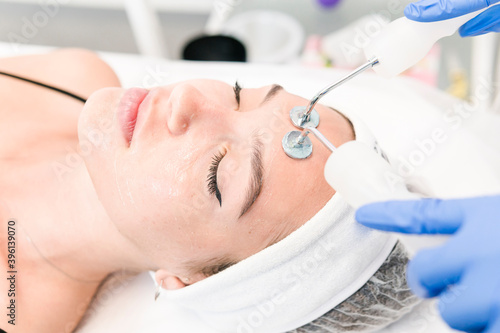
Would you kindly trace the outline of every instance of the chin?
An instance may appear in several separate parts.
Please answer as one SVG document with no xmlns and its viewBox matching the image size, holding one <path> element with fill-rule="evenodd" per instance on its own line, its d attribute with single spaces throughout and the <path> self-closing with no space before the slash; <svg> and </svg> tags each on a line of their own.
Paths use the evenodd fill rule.
<svg viewBox="0 0 500 333">
<path fill-rule="evenodd" d="M 95 150 L 108 150 L 113 144 L 118 128 L 115 114 L 120 98 L 123 93 L 124 89 L 118 88 L 104 88 L 95 92 L 89 97 L 82 110 L 78 122 L 78 136 L 81 147 L 87 151 L 91 149 L 90 155 Z"/>
<path fill-rule="evenodd" d="M 80 151 L 92 182 L 100 200 L 104 200 L 113 193 L 108 193 L 109 182 L 114 179 L 113 173 L 114 163 L 114 159 L 117 158 L 116 136 L 118 132 L 114 114 L 123 90 L 118 88 L 105 88 L 95 92 L 89 97 L 80 114 L 78 122 L 78 135 Z"/>
</svg>

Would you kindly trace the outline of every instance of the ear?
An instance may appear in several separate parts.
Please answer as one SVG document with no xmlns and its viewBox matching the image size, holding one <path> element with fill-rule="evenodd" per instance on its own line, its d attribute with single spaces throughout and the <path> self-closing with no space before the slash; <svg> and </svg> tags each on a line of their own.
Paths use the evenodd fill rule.
<svg viewBox="0 0 500 333">
<path fill-rule="evenodd" d="M 187 284 L 183 282 L 181 278 L 173 274 L 166 270 L 162 269 L 161 269 L 155 272 L 155 279 L 158 285 L 162 285 L 162 288 L 169 290 L 174 290 L 183 288 L 187 286 Z M 163 284 L 162 282 L 163 279 Z"/>
</svg>

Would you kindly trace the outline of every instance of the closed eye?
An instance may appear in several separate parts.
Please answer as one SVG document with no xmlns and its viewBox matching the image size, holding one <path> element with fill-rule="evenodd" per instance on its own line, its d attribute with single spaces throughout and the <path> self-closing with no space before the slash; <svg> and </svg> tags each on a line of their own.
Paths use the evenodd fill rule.
<svg viewBox="0 0 500 333">
<path fill-rule="evenodd" d="M 217 178 L 217 174 L 218 168 L 221 162 L 225 155 L 220 152 L 219 151 L 212 159 L 212 160 L 211 164 L 209 168 L 209 171 L 207 179 L 207 185 L 210 195 L 215 195 L 215 196 L 219 202 L 220 206 L 222 206 L 222 200 L 221 193 L 218 187 Z"/>
</svg>

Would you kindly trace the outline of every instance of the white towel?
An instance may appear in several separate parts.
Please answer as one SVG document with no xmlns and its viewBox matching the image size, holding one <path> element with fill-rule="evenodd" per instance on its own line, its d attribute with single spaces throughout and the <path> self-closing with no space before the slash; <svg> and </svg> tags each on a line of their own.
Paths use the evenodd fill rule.
<svg viewBox="0 0 500 333">
<path fill-rule="evenodd" d="M 282 332 L 294 329 L 306 324 L 321 316 L 345 300 L 365 284 L 379 268 L 393 249 L 396 240 L 393 236 L 365 228 L 354 221 L 354 211 L 337 192 L 315 216 L 283 240 L 261 251 L 217 274 L 187 287 L 174 291 L 163 290 L 155 306 L 158 313 L 174 304 L 199 318 L 209 326 L 220 332 L 242 333 L 259 332 Z M 351 114 L 349 118 L 353 123 L 357 140 L 375 148 L 376 143 L 372 135 L 362 123 Z"/>
</svg>

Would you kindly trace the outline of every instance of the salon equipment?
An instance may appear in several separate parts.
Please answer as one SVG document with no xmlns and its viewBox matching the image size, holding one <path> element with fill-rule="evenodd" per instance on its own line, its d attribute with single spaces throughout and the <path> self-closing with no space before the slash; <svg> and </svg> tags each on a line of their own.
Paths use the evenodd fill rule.
<svg viewBox="0 0 500 333">
<path fill-rule="evenodd" d="M 444 37 L 452 35 L 465 23 L 487 10 L 491 10 L 497 4 L 468 14 L 442 21 L 428 22 L 417 22 L 404 17 L 397 19 L 384 28 L 379 35 L 374 38 L 364 51 L 367 58 L 377 57 L 379 61 L 379 65 L 374 68 L 375 72 L 386 77 L 392 77 L 398 75 L 421 60 L 438 40 Z"/>
<path fill-rule="evenodd" d="M 224 2 L 215 2 L 211 13 L 205 27 L 204 34 L 189 41 L 184 48 L 182 56 L 184 60 L 207 61 L 232 61 L 245 62 L 247 59 L 246 49 L 243 43 L 237 38 L 223 33 L 223 27 L 231 13 L 239 3 L 237 0 L 229 0 Z"/>
<path fill-rule="evenodd" d="M 269 10 L 253 10 L 240 13 L 231 17 L 224 26 L 222 33 L 229 35 L 234 36 L 243 42 L 247 50 L 248 58 L 248 62 L 261 63 L 287 63 L 296 61 L 299 56 L 304 44 L 305 34 L 302 24 L 294 17 L 281 11 Z"/>
<path fill-rule="evenodd" d="M 126 0 L 122 2 L 125 7 L 127 16 L 138 48 L 142 55 L 162 57 L 168 58 L 169 54 L 161 26 L 159 15 L 149 1 L 145 0 Z M 59 9 L 60 4 L 58 3 L 56 7 L 57 11 L 49 16 L 51 17 L 55 15 Z M 71 1 L 71 5 L 75 5 L 75 1 Z M 103 0 L 99 3 L 105 3 Z"/>
<path fill-rule="evenodd" d="M 229 36 L 216 35 L 214 36 L 202 36 L 190 41 L 185 47 L 183 51 L 183 60 L 209 61 L 233 61 L 246 62 L 246 51 L 244 46 L 240 41 L 233 37 Z"/>
<path fill-rule="evenodd" d="M 347 47 L 350 46 L 355 45 L 366 36 L 364 32 L 367 27 L 374 27 L 373 29 L 379 30 L 388 25 L 391 21 L 385 16 L 373 12 L 363 16 L 340 29 L 333 31 L 323 36 L 321 43 L 321 53 L 325 55 L 331 62 L 334 67 L 341 68 L 355 68 L 365 63 L 366 61 L 365 55 L 356 47 Z"/>
</svg>

